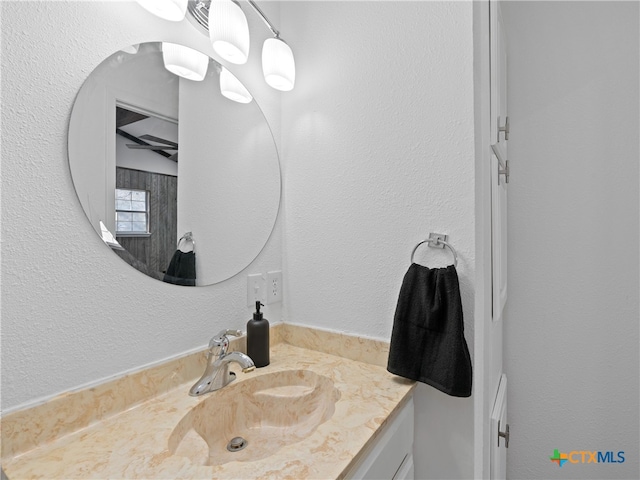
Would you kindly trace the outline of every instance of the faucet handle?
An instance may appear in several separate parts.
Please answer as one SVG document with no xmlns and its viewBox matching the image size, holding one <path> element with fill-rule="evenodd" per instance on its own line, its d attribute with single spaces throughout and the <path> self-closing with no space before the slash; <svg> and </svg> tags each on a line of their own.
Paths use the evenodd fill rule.
<svg viewBox="0 0 640 480">
<path fill-rule="evenodd" d="M 212 338 L 212 341 L 222 342 L 226 336 L 234 336 L 238 337 L 243 335 L 242 331 L 238 330 L 232 330 L 226 329 L 221 331 L 216 335 Z"/>
<path fill-rule="evenodd" d="M 240 330 L 225 330 L 225 335 L 229 335 L 237 337 L 239 337 L 243 335 L 243 332 Z"/>
<path fill-rule="evenodd" d="M 242 331 L 238 330 L 230 330 L 226 329 L 221 331 L 216 335 L 212 337 L 209 343 L 209 349 L 212 349 L 216 347 L 222 347 L 222 354 L 226 353 L 226 349 L 229 342 L 228 335 L 238 337 L 242 335 Z"/>
</svg>

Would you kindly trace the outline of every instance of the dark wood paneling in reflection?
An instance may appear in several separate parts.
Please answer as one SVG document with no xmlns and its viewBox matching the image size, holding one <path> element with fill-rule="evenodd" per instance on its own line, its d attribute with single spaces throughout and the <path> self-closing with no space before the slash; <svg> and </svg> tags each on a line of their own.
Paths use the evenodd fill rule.
<svg viewBox="0 0 640 480">
<path fill-rule="evenodd" d="M 129 263 L 144 273 L 150 275 L 150 272 L 164 272 L 168 266 L 171 259 L 176 249 L 177 237 L 177 177 L 155 173 L 116 167 L 116 188 L 149 190 L 149 228 L 151 233 L 150 237 L 124 237 L 116 236 L 118 241 L 133 257 L 146 266 L 143 270 L 140 265 Z"/>
</svg>

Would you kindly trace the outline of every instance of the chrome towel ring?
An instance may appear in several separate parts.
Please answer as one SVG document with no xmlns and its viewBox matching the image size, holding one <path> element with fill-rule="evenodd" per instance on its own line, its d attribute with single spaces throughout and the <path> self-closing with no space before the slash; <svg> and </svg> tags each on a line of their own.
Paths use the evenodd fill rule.
<svg viewBox="0 0 640 480">
<path fill-rule="evenodd" d="M 442 248 L 447 247 L 451 252 L 453 256 L 454 266 L 457 267 L 457 254 L 455 250 L 447 241 L 448 235 L 434 233 L 430 233 L 429 238 L 420 242 L 416 245 L 412 251 L 411 256 L 411 263 L 415 263 L 414 258 L 415 253 L 419 246 L 426 243 L 431 247 L 436 248 Z"/>
<path fill-rule="evenodd" d="M 178 249 L 185 253 L 189 251 L 193 251 L 195 254 L 195 240 L 194 240 L 192 232 L 186 232 L 179 240 L 177 246 Z M 184 248 L 186 248 L 186 250 L 182 250 L 181 246 L 184 241 Z M 191 250 L 188 249 L 189 242 L 191 245 Z"/>
</svg>

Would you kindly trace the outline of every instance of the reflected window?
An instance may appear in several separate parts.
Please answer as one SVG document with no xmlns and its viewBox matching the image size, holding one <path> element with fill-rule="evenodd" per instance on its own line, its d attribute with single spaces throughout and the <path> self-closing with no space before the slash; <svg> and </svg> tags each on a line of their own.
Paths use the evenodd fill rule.
<svg viewBox="0 0 640 480">
<path fill-rule="evenodd" d="M 149 234 L 149 217 L 148 202 L 149 194 L 146 190 L 126 189 L 121 189 L 117 188 L 115 196 L 116 222 L 116 233 L 119 235 Z"/>
</svg>

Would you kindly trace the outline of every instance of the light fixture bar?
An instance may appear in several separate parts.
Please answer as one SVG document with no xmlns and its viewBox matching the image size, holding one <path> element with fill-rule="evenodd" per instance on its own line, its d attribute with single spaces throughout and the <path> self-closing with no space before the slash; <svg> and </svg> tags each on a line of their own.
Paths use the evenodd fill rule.
<svg viewBox="0 0 640 480">
<path fill-rule="evenodd" d="M 274 26 L 254 0 L 245 0 L 262 20 L 274 36 L 266 39 L 263 45 L 262 56 L 262 64 L 265 81 L 273 88 L 283 91 L 288 91 L 294 89 L 295 79 L 295 62 L 292 50 L 280 37 L 280 33 Z M 215 12 L 211 15 L 215 3 L 219 6 L 218 2 L 227 4 L 233 2 L 241 13 L 239 0 L 189 0 L 187 9 L 190 14 L 189 19 L 194 25 L 202 30 L 205 35 L 209 35 L 214 49 L 216 53 L 231 63 L 245 63 L 248 55 L 249 45 L 243 50 L 242 61 L 237 61 L 233 58 L 225 56 L 225 52 L 215 46 L 230 44 L 240 50 L 239 42 L 234 42 L 232 37 L 238 33 L 240 27 L 229 28 L 230 19 L 223 19 L 223 12 Z M 242 30 L 246 30 L 246 43 L 248 44 L 249 33 L 246 18 L 244 18 Z M 221 32 L 226 32 L 224 36 Z"/>
<path fill-rule="evenodd" d="M 276 38 L 279 38 L 280 32 L 276 29 L 275 28 L 262 11 L 253 0 L 247 0 L 248 2 L 258 14 L 262 19 L 267 26 L 272 32 Z"/>
</svg>

